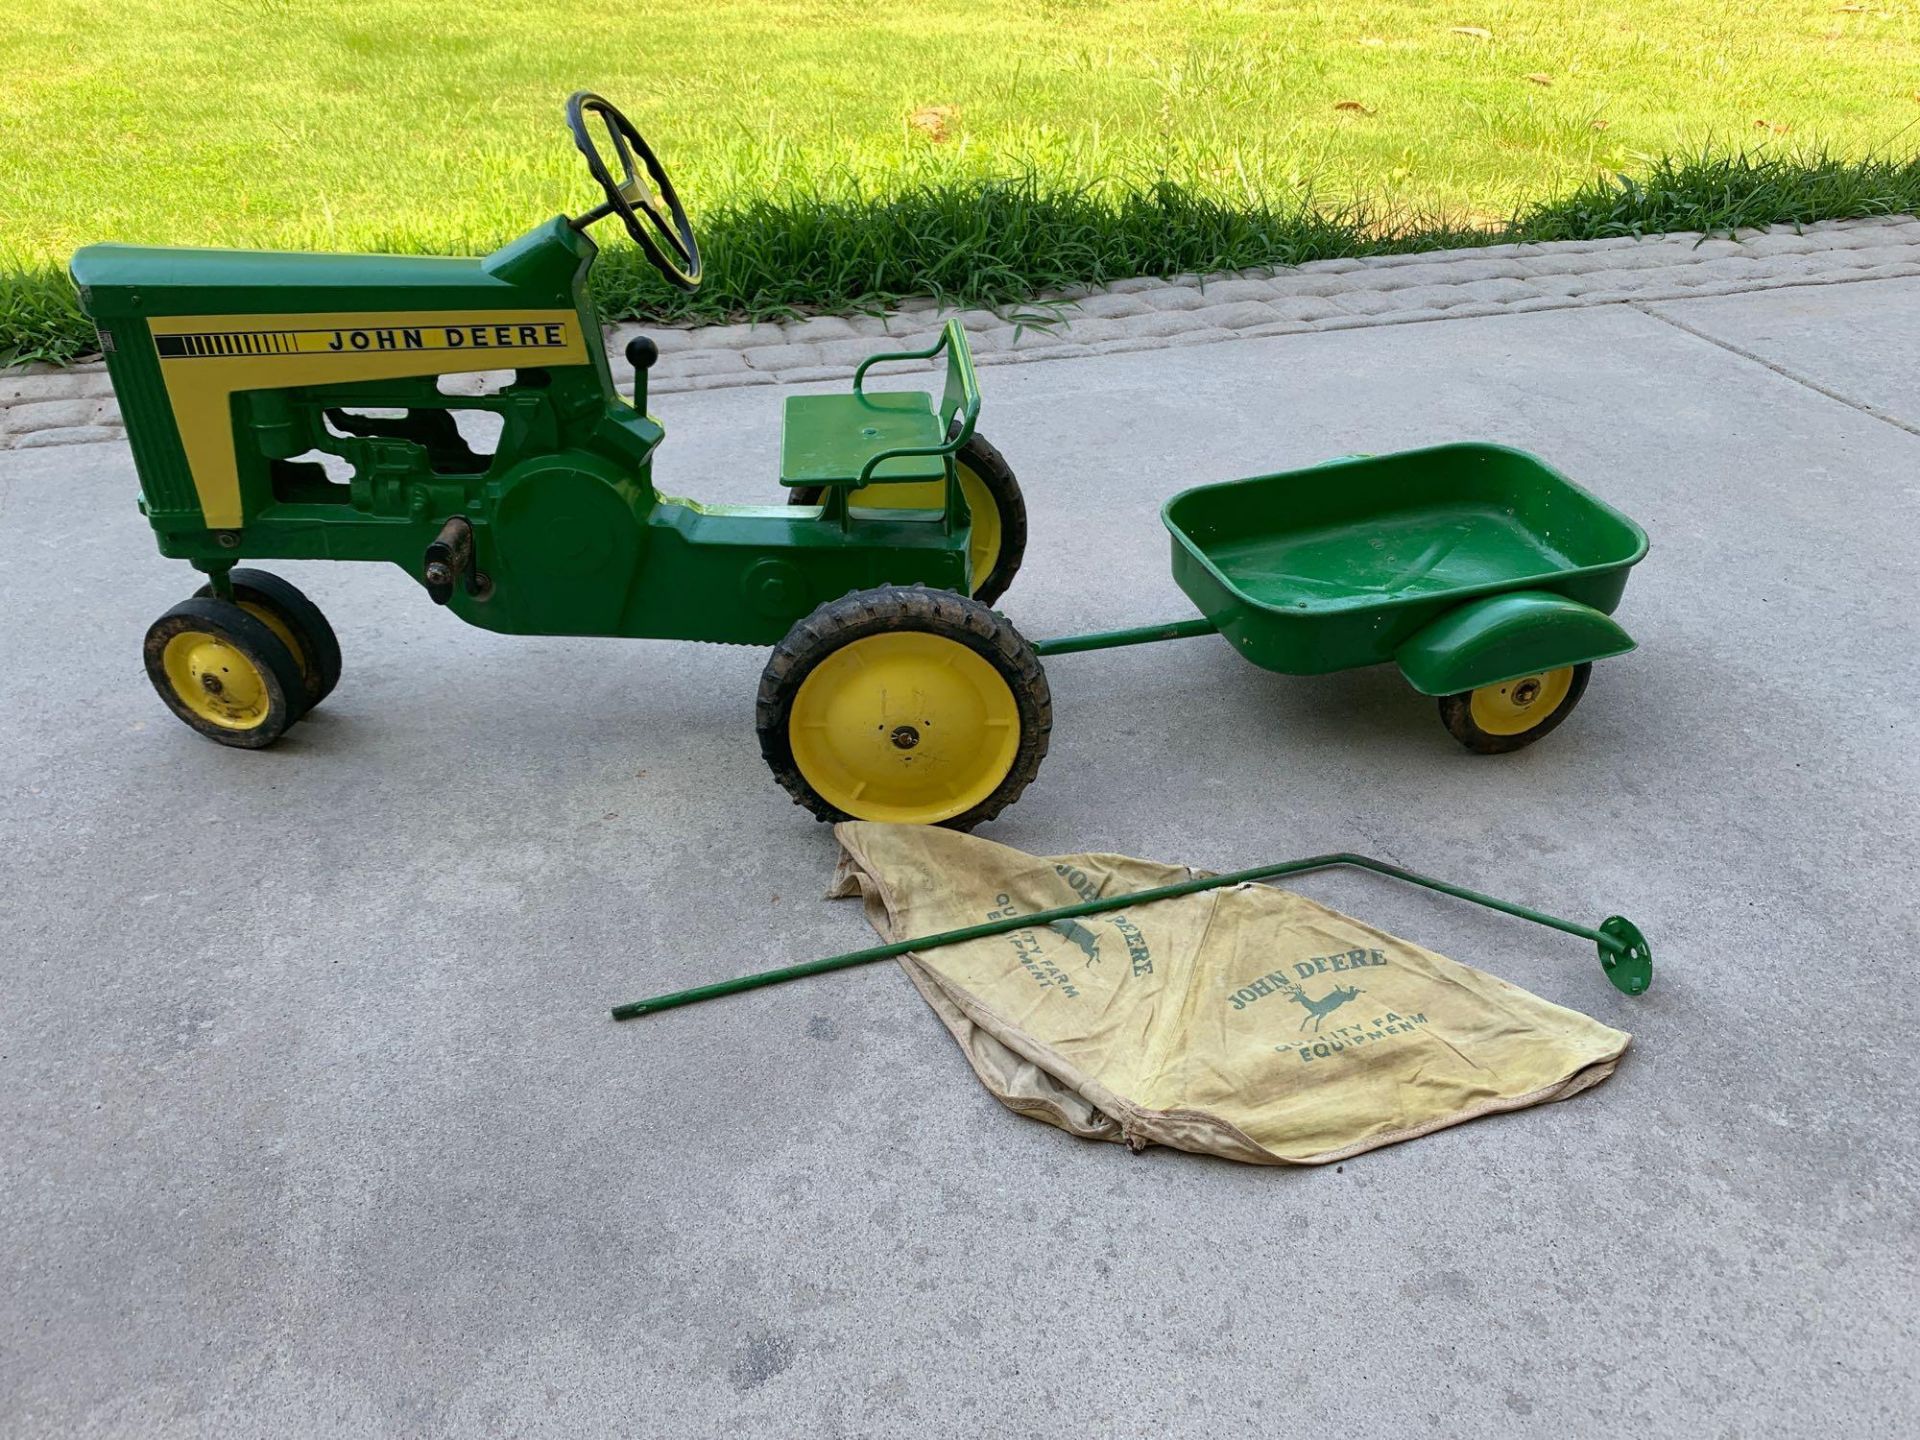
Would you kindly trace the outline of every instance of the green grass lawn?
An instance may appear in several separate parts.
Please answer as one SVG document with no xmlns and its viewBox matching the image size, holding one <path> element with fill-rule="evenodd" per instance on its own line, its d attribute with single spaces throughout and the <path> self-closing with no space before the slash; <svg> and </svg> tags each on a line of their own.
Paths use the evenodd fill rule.
<svg viewBox="0 0 1920 1440">
<path fill-rule="evenodd" d="M 560 119 L 565 94 L 584 85 L 610 96 L 648 133 L 715 241 L 713 311 L 843 302 L 913 289 L 1002 300 L 1044 283 L 1195 263 L 1299 258 L 1285 241 L 1310 210 L 1330 217 L 1349 244 L 1422 230 L 1455 235 L 1674 155 L 1920 155 L 1920 0 L 1615 0 L 1481 0 L 1271 4 L 1220 0 L 892 0 L 703 0 L 697 3 L 487 5 L 465 0 L 7 0 L 0 36 L 0 270 L 0 352 L 55 354 L 80 342 L 53 282 L 72 247 L 94 240 L 465 253 L 487 249 L 546 215 L 594 200 Z M 668 309 L 668 296 L 618 263 L 607 267 L 606 297 L 620 309 Z M 1014 177 L 983 210 L 973 202 L 991 177 Z M 875 225 L 907 240 L 862 238 Z"/>
</svg>

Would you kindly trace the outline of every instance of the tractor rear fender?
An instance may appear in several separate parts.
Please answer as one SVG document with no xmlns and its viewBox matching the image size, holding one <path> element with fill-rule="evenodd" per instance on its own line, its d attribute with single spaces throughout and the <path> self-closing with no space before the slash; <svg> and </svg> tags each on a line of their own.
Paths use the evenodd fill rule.
<svg viewBox="0 0 1920 1440">
<path fill-rule="evenodd" d="M 1505 593 L 1466 603 L 1430 622 L 1401 645 L 1394 656 L 1408 682 L 1423 695 L 1445 696 L 1543 671 L 1616 656 L 1634 648 L 1635 642 L 1608 615 L 1562 595 L 1532 590 Z"/>
</svg>

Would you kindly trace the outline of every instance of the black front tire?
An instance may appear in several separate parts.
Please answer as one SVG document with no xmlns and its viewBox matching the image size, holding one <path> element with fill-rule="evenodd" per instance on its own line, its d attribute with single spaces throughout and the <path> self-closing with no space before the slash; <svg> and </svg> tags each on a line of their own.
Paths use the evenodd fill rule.
<svg viewBox="0 0 1920 1440">
<path fill-rule="evenodd" d="M 142 648 L 146 670 L 160 697 L 180 720 L 207 738 L 235 748 L 258 749 L 273 744 L 305 711 L 307 705 L 303 673 L 291 649 L 266 622 L 233 602 L 211 597 L 195 597 L 173 607 L 150 626 Z"/>
<path fill-rule="evenodd" d="M 293 652 L 302 674 L 303 713 L 324 700 L 338 684 L 342 669 L 342 656 L 336 634 L 317 606 L 295 585 L 269 572 L 236 567 L 229 575 L 235 602 L 276 631 Z M 209 583 L 196 592 L 196 598 L 214 598 L 214 589 Z"/>
</svg>

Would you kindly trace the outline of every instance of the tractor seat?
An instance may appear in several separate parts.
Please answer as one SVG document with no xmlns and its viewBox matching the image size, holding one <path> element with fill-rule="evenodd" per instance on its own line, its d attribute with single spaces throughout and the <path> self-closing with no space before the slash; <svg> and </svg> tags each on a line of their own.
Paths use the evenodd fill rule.
<svg viewBox="0 0 1920 1440">
<path fill-rule="evenodd" d="M 921 392 L 856 393 L 789 397 L 786 403 L 781 451 L 781 484 L 788 486 L 851 486 L 859 483 L 873 457 L 892 450 L 941 448 L 947 438 L 947 427 L 928 394 Z M 938 453 L 894 456 L 879 462 L 867 478 L 869 484 L 944 480 L 945 456 Z"/>
</svg>

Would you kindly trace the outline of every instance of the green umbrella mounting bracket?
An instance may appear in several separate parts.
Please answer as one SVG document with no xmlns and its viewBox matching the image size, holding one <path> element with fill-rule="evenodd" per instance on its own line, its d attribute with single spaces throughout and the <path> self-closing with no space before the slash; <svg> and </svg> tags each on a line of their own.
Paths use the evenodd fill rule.
<svg viewBox="0 0 1920 1440">
<path fill-rule="evenodd" d="M 1352 867 L 1409 883 L 1590 941 L 1595 945 L 1605 975 L 1618 990 L 1630 996 L 1642 995 L 1652 983 L 1651 948 L 1634 923 L 1617 914 L 1606 919 L 1595 929 L 1355 853 L 1340 852 L 1272 864 L 1098 899 L 885 944 L 634 1001 L 612 1008 L 612 1019 L 625 1020 L 790 981 L 1001 934 L 1223 888 L 1336 867 Z"/>
</svg>

